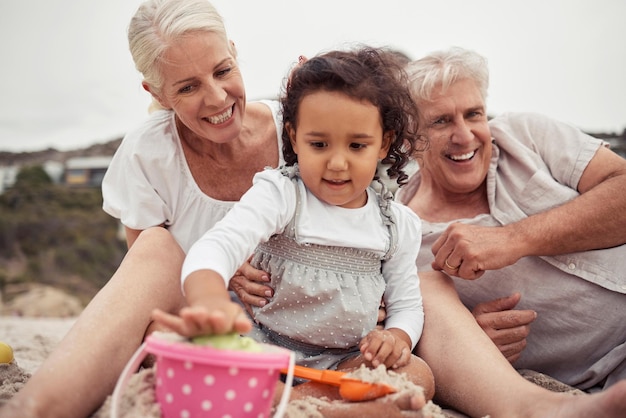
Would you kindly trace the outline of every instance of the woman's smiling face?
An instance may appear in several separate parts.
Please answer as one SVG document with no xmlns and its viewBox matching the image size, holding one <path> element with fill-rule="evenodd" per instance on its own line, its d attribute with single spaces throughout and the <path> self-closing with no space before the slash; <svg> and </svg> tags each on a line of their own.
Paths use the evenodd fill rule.
<svg viewBox="0 0 626 418">
<path fill-rule="evenodd" d="M 173 109 L 180 121 L 198 137 L 221 143 L 228 142 L 238 136 L 241 129 L 246 100 L 244 84 L 229 42 L 219 34 L 208 32 L 196 32 L 186 36 L 170 46 L 164 55 L 159 67 L 163 78 L 163 85 L 159 91 L 155 92 L 149 86 L 145 86 L 165 108 Z"/>
</svg>

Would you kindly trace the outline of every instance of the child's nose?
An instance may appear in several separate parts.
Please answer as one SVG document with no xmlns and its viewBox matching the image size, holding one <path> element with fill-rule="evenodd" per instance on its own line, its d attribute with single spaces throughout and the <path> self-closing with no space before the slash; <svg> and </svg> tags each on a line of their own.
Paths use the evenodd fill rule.
<svg viewBox="0 0 626 418">
<path fill-rule="evenodd" d="M 332 154 L 328 162 L 328 169 L 337 171 L 340 170 L 345 170 L 347 167 L 347 160 L 343 154 L 344 153 L 338 152 Z"/>
</svg>

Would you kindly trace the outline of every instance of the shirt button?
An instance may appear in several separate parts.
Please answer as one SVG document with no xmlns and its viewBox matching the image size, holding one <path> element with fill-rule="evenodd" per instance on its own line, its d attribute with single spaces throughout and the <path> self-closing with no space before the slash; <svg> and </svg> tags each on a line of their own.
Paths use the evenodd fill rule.
<svg viewBox="0 0 626 418">
<path fill-rule="evenodd" d="M 577 266 L 573 263 L 570 263 L 568 266 L 568 267 L 570 270 L 574 270 L 576 267 Z"/>
</svg>

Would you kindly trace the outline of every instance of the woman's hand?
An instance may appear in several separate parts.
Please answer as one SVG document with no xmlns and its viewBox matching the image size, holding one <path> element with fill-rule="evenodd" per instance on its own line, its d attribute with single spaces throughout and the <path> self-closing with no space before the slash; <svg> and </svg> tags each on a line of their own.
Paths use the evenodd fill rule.
<svg viewBox="0 0 626 418">
<path fill-rule="evenodd" d="M 529 310 L 513 310 L 521 298 L 519 292 L 506 297 L 486 302 L 476 305 L 472 312 L 478 324 L 494 343 L 510 363 L 514 363 L 520 356 L 523 350 L 526 346 L 526 338 L 529 334 L 530 330 L 530 324 L 535 320 L 537 315 L 535 311 Z"/>
<path fill-rule="evenodd" d="M 252 315 L 252 306 L 261 307 L 266 305 L 269 298 L 273 297 L 273 289 L 265 283 L 270 283 L 270 278 L 266 272 L 253 268 L 247 261 L 235 274 L 230 280 L 229 289 L 235 292 L 247 311 Z"/>
<path fill-rule="evenodd" d="M 398 329 L 381 330 L 377 329 L 368 333 L 360 342 L 360 350 L 366 360 L 372 363 L 375 368 L 382 363 L 388 368 L 396 368 L 408 365 L 411 355 L 410 347 L 407 343 L 408 336 L 402 331 Z"/>
</svg>

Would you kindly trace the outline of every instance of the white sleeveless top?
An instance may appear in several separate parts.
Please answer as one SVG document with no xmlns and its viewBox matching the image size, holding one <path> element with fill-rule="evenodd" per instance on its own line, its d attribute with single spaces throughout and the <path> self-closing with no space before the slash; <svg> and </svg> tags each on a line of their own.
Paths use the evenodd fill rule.
<svg viewBox="0 0 626 418">
<path fill-rule="evenodd" d="M 103 200 L 103 209 L 110 215 L 119 219 L 126 227 L 141 230 L 164 223 L 186 253 L 193 243 L 197 240 L 229 211 L 235 202 L 217 200 L 204 194 L 195 182 L 187 164 L 176 127 L 173 111 L 164 110 L 155 112 L 140 126 L 126 135 L 110 164 L 102 184 Z M 282 145 L 282 123 L 279 118 L 279 103 L 275 101 L 261 101 L 271 109 L 276 126 L 279 157 L 279 165 L 283 164 Z"/>
</svg>

